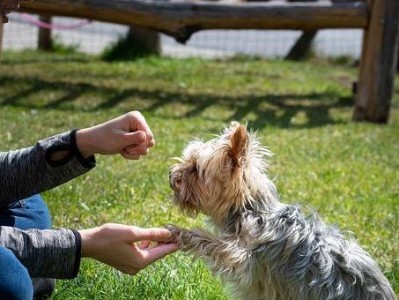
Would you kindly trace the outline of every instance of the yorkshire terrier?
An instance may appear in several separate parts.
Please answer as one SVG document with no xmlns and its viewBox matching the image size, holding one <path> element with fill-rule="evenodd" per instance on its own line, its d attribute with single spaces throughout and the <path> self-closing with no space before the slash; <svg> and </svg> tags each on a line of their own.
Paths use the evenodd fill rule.
<svg viewBox="0 0 399 300">
<path fill-rule="evenodd" d="M 345 237 L 337 228 L 326 225 L 314 214 L 302 214 L 300 206 L 283 204 L 279 201 L 275 185 L 268 177 L 266 173 L 271 152 L 262 146 L 255 133 L 247 130 L 246 126 L 233 122 L 221 135 L 207 142 L 197 140 L 188 144 L 177 164 L 172 167 L 170 173 L 170 185 L 174 192 L 174 202 L 188 215 L 195 216 L 201 212 L 208 216 L 215 229 L 213 233 L 203 230 L 188 230 L 172 226 L 168 227 L 173 231 L 182 250 L 204 259 L 208 262 L 213 272 L 220 275 L 223 281 L 231 284 L 234 293 L 242 299 L 317 300 L 368 300 L 375 299 L 394 300 L 396 297 L 389 283 L 375 261 L 351 238 Z"/>
</svg>

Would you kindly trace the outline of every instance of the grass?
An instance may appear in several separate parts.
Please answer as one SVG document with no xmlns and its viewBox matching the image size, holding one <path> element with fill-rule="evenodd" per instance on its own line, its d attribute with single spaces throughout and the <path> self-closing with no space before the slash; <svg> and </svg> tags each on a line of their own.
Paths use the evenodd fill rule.
<svg viewBox="0 0 399 300">
<path fill-rule="evenodd" d="M 80 54 L 48 54 L 32 52 L 6 53 L 2 57 L 0 77 L 0 149 L 7 150 L 31 145 L 41 138 L 76 127 L 89 126 L 133 109 L 140 110 L 145 116 L 155 135 L 157 144 L 148 157 L 139 161 L 130 162 L 118 157 L 98 157 L 98 166 L 89 173 L 43 194 L 51 210 L 55 227 L 82 228 L 99 225 L 105 222 L 122 222 L 147 227 L 173 223 L 189 228 L 203 225 L 204 218 L 189 219 L 181 215 L 169 200 L 168 169 L 171 164 L 170 157 L 179 156 L 185 144 L 196 136 L 207 140 L 231 120 L 238 120 L 257 130 L 262 140 L 275 154 L 270 172 L 276 183 L 283 202 L 298 203 L 315 208 L 325 220 L 353 233 L 362 245 L 378 262 L 399 295 L 399 102 L 398 77 L 391 112 L 390 123 L 386 125 L 350 122 L 354 102 L 350 87 L 357 76 L 356 69 L 322 60 L 298 63 L 238 58 L 226 61 L 205 61 L 197 59 L 178 60 L 162 58 L 148 58 L 130 62 L 108 63 Z M 83 262 L 80 274 L 75 280 L 58 281 L 56 292 L 51 299 L 231 299 L 229 289 L 211 275 L 204 264 L 180 253 L 176 253 L 132 277 L 123 275 L 106 266 L 88 260 Z"/>
</svg>

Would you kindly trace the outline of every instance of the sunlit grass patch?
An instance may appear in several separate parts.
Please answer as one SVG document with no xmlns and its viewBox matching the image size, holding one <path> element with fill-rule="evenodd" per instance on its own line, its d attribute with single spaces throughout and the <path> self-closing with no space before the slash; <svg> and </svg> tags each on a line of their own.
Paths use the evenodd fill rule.
<svg viewBox="0 0 399 300">
<path fill-rule="evenodd" d="M 191 220 L 183 215 L 171 204 L 168 171 L 174 156 L 179 156 L 186 143 L 194 138 L 210 139 L 232 120 L 240 121 L 257 131 L 260 138 L 275 154 L 271 162 L 270 177 L 274 179 L 283 202 L 300 204 L 315 210 L 327 221 L 351 232 L 378 262 L 398 293 L 399 289 L 399 143 L 399 90 L 396 84 L 389 125 L 380 125 L 351 122 L 353 100 L 351 86 L 357 75 L 357 70 L 348 66 L 313 62 L 294 63 L 290 62 L 244 59 L 225 61 L 182 60 L 155 58 L 140 59 L 134 62 L 107 63 L 93 57 L 76 54 L 6 53 L 2 57 L 0 79 L 0 150 L 13 149 L 31 145 L 41 138 L 70 129 L 92 125 L 131 110 L 140 110 L 145 116 L 155 135 L 157 143 L 148 156 L 139 161 L 126 161 L 119 157 L 97 157 L 97 167 L 91 172 L 64 185 L 43 194 L 52 212 L 54 226 L 80 229 L 108 222 L 117 222 L 149 227 L 173 223 L 186 227 L 206 226 L 203 217 Z M 70 281 L 59 281 L 53 299 L 232 299 L 228 288 L 210 274 L 205 264 L 199 261 L 192 261 L 191 257 L 177 253 L 132 277 L 124 275 L 98 263 L 84 261 L 79 277 Z"/>
</svg>

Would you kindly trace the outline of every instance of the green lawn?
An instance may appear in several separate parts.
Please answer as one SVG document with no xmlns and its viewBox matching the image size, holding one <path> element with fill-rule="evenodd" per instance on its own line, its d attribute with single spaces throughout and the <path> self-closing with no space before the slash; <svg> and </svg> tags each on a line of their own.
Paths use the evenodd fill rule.
<svg viewBox="0 0 399 300">
<path fill-rule="evenodd" d="M 105 63 L 95 58 L 77 54 L 61 55 L 30 52 L 10 53 L 5 52 L 0 67 L 0 151 L 31 145 L 41 138 L 70 129 L 92 125 L 130 110 L 140 110 L 145 116 L 155 135 L 157 144 L 148 156 L 139 161 L 126 161 L 119 157 L 97 157 L 98 165 L 93 171 L 69 183 L 43 194 L 51 210 L 55 227 L 85 228 L 108 222 L 122 222 L 147 227 L 173 223 L 186 227 L 201 226 L 205 218 L 187 219 L 171 204 L 168 171 L 173 156 L 179 156 L 185 144 L 195 137 L 207 139 L 218 133 L 230 120 L 238 120 L 257 130 L 261 139 L 275 154 L 270 172 L 278 187 L 282 201 L 310 206 L 316 209 L 325 220 L 352 232 L 378 262 L 398 294 L 399 292 L 399 77 L 396 86 L 389 125 L 380 125 L 351 122 L 353 99 L 350 87 L 357 76 L 357 69 L 320 60 L 302 63 L 245 59 L 223 61 L 183 60 L 148 58 L 133 62 Z M 74 280 L 58 281 L 56 293 L 53 299 L 230 299 L 229 290 L 211 275 L 204 264 L 180 253 L 176 253 L 133 277 L 123 275 L 103 265 L 90 261 L 84 261 L 79 277 Z"/>
</svg>

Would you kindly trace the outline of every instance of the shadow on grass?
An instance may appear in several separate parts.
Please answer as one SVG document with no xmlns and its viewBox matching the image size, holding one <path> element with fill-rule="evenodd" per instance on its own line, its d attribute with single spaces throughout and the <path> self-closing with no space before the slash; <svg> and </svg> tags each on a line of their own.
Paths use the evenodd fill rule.
<svg viewBox="0 0 399 300">
<path fill-rule="evenodd" d="M 8 76 L 0 76 L 0 88 L 12 85 L 18 85 L 22 88 L 1 100 L 0 105 L 19 107 L 30 109 L 50 109 L 90 111 L 96 111 L 110 109 L 125 111 L 121 105 L 124 101 L 130 101 L 133 107 L 139 110 L 151 112 L 162 111 L 158 116 L 166 118 L 182 118 L 201 117 L 211 119 L 220 119 L 220 116 L 207 116 L 207 110 L 211 109 L 216 106 L 230 115 L 222 121 L 228 122 L 232 120 L 243 121 L 250 114 L 252 115 L 250 125 L 256 128 L 262 128 L 269 125 L 283 128 L 294 127 L 306 128 L 322 126 L 328 124 L 345 123 L 349 121 L 332 119 L 330 110 L 334 108 L 344 108 L 349 109 L 353 104 L 353 97 L 343 97 L 337 92 L 329 91 L 321 93 L 295 94 L 272 94 L 256 95 L 246 94 L 237 96 L 231 95 L 218 95 L 218 90 L 211 94 L 189 93 L 184 90 L 170 91 L 153 89 L 151 90 L 136 88 L 121 89 L 86 83 L 74 83 L 59 81 L 47 81 L 35 78 L 16 78 Z M 79 101 L 90 94 L 97 96 L 96 101 L 88 105 Z M 40 102 L 36 101 L 42 95 L 55 93 L 60 96 L 50 99 L 45 99 Z M 180 110 L 164 109 L 177 104 L 181 106 L 187 106 L 187 109 Z M 302 121 L 296 124 L 292 122 L 294 117 L 301 115 Z M 135 101 L 141 101 L 139 105 L 135 106 Z"/>
<path fill-rule="evenodd" d="M 51 56 L 46 56 L 40 57 L 36 56 L 32 57 L 31 52 L 21 52 L 18 60 L 12 59 L 13 60 L 7 59 L 7 53 L 1 62 L 1 65 L 6 66 L 13 66 L 13 67 L 39 63 L 44 62 L 54 64 L 61 63 L 59 64 L 72 63 L 78 63 L 83 64 L 92 62 L 91 58 L 80 53 L 67 55 L 61 54 L 54 54 Z"/>
</svg>

